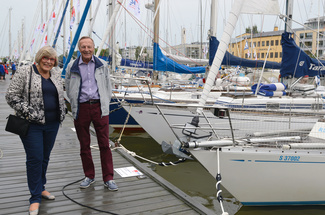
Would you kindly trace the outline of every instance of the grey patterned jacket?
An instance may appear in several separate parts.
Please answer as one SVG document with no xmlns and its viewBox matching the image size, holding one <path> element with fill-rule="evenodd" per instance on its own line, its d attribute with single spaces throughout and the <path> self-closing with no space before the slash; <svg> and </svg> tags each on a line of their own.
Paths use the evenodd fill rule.
<svg viewBox="0 0 325 215">
<path fill-rule="evenodd" d="M 23 66 L 18 68 L 9 86 L 5 97 L 9 106 L 15 110 L 17 116 L 26 117 L 32 122 L 41 124 L 45 124 L 45 117 L 43 96 L 41 84 L 42 80 L 41 75 L 35 72 L 32 66 Z M 63 80 L 61 77 L 61 73 L 58 68 L 54 68 L 50 71 L 51 75 L 50 78 L 57 90 L 59 98 L 60 118 L 60 123 L 64 120 L 66 112 L 66 108 L 64 99 L 63 84 Z M 30 105 L 28 105 L 28 91 L 31 69 L 32 71 L 31 85 L 30 96 Z"/>
</svg>

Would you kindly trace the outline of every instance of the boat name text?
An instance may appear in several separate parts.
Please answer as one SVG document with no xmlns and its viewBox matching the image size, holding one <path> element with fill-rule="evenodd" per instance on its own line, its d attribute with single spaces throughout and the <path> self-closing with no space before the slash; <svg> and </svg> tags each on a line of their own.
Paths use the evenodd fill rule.
<svg viewBox="0 0 325 215">
<path fill-rule="evenodd" d="M 297 161 L 298 162 L 300 158 L 300 156 L 280 156 L 279 159 L 281 161 Z"/>
<path fill-rule="evenodd" d="M 325 70 L 325 66 L 316 66 L 316 65 L 311 63 L 309 69 L 310 70 L 317 70 L 315 71 L 321 70 Z"/>
</svg>

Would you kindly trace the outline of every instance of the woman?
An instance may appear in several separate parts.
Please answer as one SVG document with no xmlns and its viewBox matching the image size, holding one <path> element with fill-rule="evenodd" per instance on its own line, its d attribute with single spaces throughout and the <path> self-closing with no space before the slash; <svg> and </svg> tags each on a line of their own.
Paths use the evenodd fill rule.
<svg viewBox="0 0 325 215">
<path fill-rule="evenodd" d="M 30 123 L 30 127 L 27 136 L 20 136 L 25 149 L 26 157 L 27 180 L 29 189 L 31 194 L 29 212 L 30 215 L 37 215 L 42 197 L 49 200 L 56 199 L 45 189 L 46 179 L 46 173 L 51 151 L 54 144 L 60 123 L 65 119 L 65 105 L 63 93 L 63 81 L 61 77 L 61 72 L 56 68 L 58 64 L 58 58 L 55 50 L 49 46 L 45 46 L 37 52 L 35 59 L 36 65 L 19 67 L 10 84 L 6 94 L 7 103 L 16 111 L 16 115 L 22 117 L 29 119 Z M 31 90 L 28 89 L 31 80 Z M 29 91 L 30 93 L 30 101 L 29 98 Z"/>
</svg>

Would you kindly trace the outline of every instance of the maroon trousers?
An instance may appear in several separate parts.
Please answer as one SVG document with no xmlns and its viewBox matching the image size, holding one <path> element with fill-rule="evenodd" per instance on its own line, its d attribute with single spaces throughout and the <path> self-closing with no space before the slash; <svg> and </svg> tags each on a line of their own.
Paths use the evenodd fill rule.
<svg viewBox="0 0 325 215">
<path fill-rule="evenodd" d="M 112 155 L 109 145 L 109 116 L 105 116 L 101 117 L 101 112 L 100 103 L 91 104 L 85 103 L 80 103 L 79 110 L 78 119 L 73 121 L 76 129 L 77 136 L 79 140 L 80 144 L 80 154 L 82 162 L 84 172 L 85 176 L 91 179 L 95 179 L 95 169 L 92 157 L 90 145 L 90 123 L 92 122 L 96 132 L 100 153 L 103 181 L 105 182 L 113 179 L 114 172 L 113 168 L 113 164 Z"/>
</svg>

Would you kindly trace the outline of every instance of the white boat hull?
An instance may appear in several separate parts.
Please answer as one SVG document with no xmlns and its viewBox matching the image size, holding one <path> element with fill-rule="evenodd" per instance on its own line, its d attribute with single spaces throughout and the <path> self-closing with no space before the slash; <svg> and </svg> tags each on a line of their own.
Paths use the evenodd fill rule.
<svg viewBox="0 0 325 215">
<path fill-rule="evenodd" d="M 227 148 L 222 148 L 220 152 L 220 166 L 223 186 L 244 205 L 314 205 L 325 204 L 325 173 L 324 169 L 325 165 L 325 151 L 321 151 L 313 152 L 309 151 L 269 149 L 244 148 L 240 147 L 231 147 Z M 216 150 L 210 150 L 191 149 L 190 151 L 196 158 L 209 172 L 215 178 L 217 174 L 217 165 L 218 159 Z"/>
</svg>

